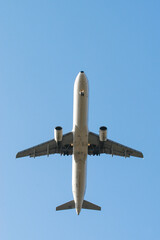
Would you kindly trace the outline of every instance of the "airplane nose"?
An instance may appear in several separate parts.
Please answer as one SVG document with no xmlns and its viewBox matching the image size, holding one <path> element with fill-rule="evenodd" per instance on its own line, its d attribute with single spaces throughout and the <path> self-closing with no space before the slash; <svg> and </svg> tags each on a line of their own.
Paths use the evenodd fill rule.
<svg viewBox="0 0 160 240">
<path fill-rule="evenodd" d="M 88 92 L 88 81 L 86 76 L 84 72 L 85 71 L 80 71 L 77 76 L 75 82 L 74 86 L 75 92 L 79 92 L 81 90 L 85 90 L 83 91 Z"/>
</svg>

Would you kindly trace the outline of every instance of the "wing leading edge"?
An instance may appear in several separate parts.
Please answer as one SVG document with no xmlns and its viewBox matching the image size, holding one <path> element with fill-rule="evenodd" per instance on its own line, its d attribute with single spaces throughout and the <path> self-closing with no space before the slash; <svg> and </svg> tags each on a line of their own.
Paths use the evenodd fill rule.
<svg viewBox="0 0 160 240">
<path fill-rule="evenodd" d="M 26 156 L 35 157 L 40 156 L 53 154 L 58 153 L 62 155 L 72 155 L 73 149 L 72 142 L 73 144 L 73 133 L 71 132 L 64 135 L 63 134 L 62 142 L 58 142 L 58 143 L 53 139 L 49 141 L 43 143 L 27 149 L 19 152 L 17 153 L 16 158 L 24 157 Z"/>
<path fill-rule="evenodd" d="M 89 136 L 88 141 L 89 142 L 88 153 L 90 155 L 99 155 L 103 153 L 108 154 L 120 156 L 127 157 L 133 156 L 136 157 L 143 158 L 143 156 L 142 152 L 136 150 L 123 145 L 108 139 L 106 141 L 102 142 L 99 140 L 99 135 L 95 134 L 96 133 L 89 132 Z"/>
</svg>

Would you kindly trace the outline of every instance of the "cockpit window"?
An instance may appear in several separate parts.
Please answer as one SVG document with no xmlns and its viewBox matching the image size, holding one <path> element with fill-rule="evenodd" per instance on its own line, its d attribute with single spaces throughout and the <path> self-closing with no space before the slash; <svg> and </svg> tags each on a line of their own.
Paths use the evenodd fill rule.
<svg viewBox="0 0 160 240">
<path fill-rule="evenodd" d="M 84 96 L 84 90 L 80 90 L 79 94 L 82 96 Z"/>
</svg>

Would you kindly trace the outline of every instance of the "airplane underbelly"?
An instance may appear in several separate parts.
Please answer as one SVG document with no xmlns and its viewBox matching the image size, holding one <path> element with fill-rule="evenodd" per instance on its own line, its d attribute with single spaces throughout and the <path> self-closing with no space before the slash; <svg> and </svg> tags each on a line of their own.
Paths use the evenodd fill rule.
<svg viewBox="0 0 160 240">
<path fill-rule="evenodd" d="M 85 192 L 86 180 L 86 161 L 82 161 L 76 162 L 73 155 L 72 170 L 72 187 L 73 197 L 76 204 L 77 206 L 78 204 L 80 208 L 82 205 Z"/>
<path fill-rule="evenodd" d="M 85 75 L 81 75 L 81 77 L 79 80 L 79 75 L 75 82 L 74 89 L 74 97 L 73 118 L 73 146 L 72 167 L 72 189 L 74 201 L 75 201 L 76 209 L 81 209 L 84 197 L 86 185 L 86 167 L 87 163 L 88 147 L 88 83 L 86 78 Z"/>
<path fill-rule="evenodd" d="M 80 205 L 81 206 L 82 205 L 85 192 L 86 182 L 86 166 L 87 162 L 88 146 L 88 131 L 86 127 L 80 130 L 77 126 L 75 128 L 73 144 L 73 148 L 72 167 L 72 186 L 73 196 L 76 204 Z"/>
</svg>

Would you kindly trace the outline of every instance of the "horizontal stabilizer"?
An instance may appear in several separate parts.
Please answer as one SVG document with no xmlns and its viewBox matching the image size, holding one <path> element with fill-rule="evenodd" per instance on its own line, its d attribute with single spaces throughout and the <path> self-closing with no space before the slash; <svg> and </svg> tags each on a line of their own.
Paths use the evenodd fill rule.
<svg viewBox="0 0 160 240">
<path fill-rule="evenodd" d="M 70 201 L 57 207 L 56 206 L 56 211 L 61 210 L 74 209 L 75 207 L 75 203 L 73 199 L 72 201 Z"/>
<path fill-rule="evenodd" d="M 82 206 L 83 209 L 87 209 L 96 210 L 101 210 L 101 207 L 92 203 L 85 200 L 84 199 Z"/>
</svg>

